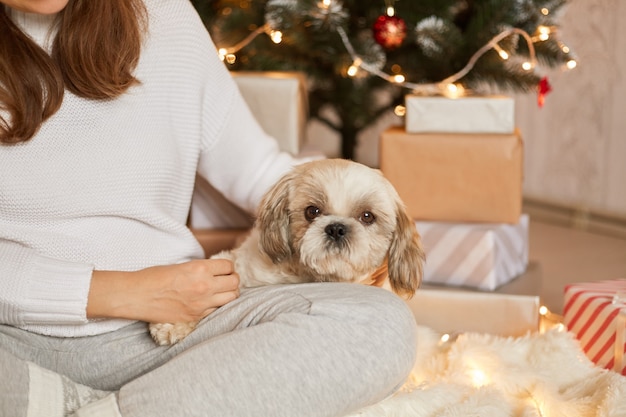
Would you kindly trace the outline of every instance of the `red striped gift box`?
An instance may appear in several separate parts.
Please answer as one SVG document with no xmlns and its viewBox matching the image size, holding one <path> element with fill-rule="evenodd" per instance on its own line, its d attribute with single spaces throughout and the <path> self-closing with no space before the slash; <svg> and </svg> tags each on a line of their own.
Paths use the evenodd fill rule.
<svg viewBox="0 0 626 417">
<path fill-rule="evenodd" d="M 577 338 L 580 342 L 583 350 L 589 358 L 598 365 L 626 375 L 626 361 L 624 361 L 624 353 L 626 349 L 626 279 L 611 280 L 567 285 L 564 292 L 564 324 Z"/>
</svg>

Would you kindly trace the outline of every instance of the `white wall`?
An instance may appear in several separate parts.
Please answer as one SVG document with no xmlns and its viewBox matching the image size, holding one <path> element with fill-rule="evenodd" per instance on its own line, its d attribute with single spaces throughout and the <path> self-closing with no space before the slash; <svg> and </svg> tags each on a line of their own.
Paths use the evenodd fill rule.
<svg viewBox="0 0 626 417">
<path fill-rule="evenodd" d="M 572 0 L 562 19 L 562 38 L 577 55 L 579 64 L 575 70 L 566 72 L 553 71 L 549 75 L 553 88 L 543 109 L 538 109 L 534 96 L 516 96 L 516 117 L 526 143 L 525 179 L 524 190 L 526 196 L 564 204 L 578 209 L 612 213 L 626 218 L 626 79 L 626 27 L 623 23 L 626 18 L 626 2 L 622 0 Z"/>
</svg>

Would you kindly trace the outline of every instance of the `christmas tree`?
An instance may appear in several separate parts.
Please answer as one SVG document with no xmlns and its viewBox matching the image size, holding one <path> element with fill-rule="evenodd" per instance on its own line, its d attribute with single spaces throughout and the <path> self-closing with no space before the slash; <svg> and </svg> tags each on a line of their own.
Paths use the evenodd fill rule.
<svg viewBox="0 0 626 417">
<path fill-rule="evenodd" d="M 575 63 L 568 48 L 558 37 L 558 16 L 566 0 L 297 0 L 192 0 L 212 36 L 229 70 L 248 70 L 301 71 L 309 75 L 309 114 L 342 135 L 342 157 L 352 158 L 358 133 L 386 113 L 401 106 L 407 93 L 444 94 L 449 86 L 480 92 L 486 86 L 505 92 L 536 91 L 541 84 L 544 93 L 548 88 L 540 68 Z"/>
</svg>

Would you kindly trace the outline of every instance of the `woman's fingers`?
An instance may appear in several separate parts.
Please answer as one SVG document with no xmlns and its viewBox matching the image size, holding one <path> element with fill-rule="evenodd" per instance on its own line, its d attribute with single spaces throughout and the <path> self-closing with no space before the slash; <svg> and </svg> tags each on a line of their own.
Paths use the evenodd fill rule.
<svg viewBox="0 0 626 417">
<path fill-rule="evenodd" d="M 204 260 L 200 260 L 196 262 L 203 262 L 207 264 L 210 271 L 214 276 L 227 275 L 231 275 L 234 271 L 234 267 L 233 263 L 229 260 L 225 259 L 208 259 Z"/>
</svg>

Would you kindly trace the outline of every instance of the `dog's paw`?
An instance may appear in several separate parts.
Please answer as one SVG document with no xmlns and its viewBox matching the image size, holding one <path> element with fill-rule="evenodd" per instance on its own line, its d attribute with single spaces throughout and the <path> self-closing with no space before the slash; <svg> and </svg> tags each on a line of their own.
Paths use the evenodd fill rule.
<svg viewBox="0 0 626 417">
<path fill-rule="evenodd" d="M 164 346 L 165 345 L 172 345 L 182 340 L 194 330 L 196 326 L 197 322 L 189 322 L 187 323 L 151 323 L 149 326 L 149 331 L 152 337 L 158 345 Z"/>
</svg>

